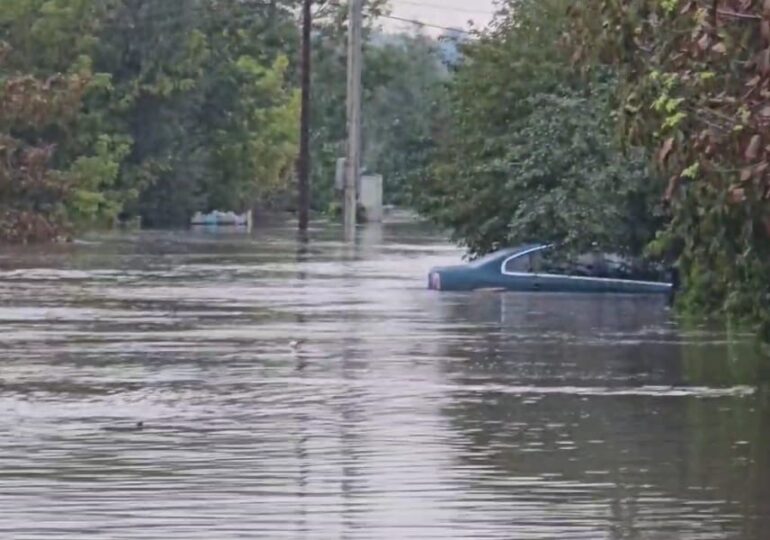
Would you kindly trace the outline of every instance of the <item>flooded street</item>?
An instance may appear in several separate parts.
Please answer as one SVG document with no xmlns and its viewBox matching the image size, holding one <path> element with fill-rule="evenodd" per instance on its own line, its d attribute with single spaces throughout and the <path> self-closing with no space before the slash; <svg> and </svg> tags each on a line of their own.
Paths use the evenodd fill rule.
<svg viewBox="0 0 770 540">
<path fill-rule="evenodd" d="M 289 226 L 257 230 L 250 236 L 202 232 L 97 235 L 78 245 L 0 250 L 0 539 L 229 539 L 240 538 L 387 539 L 410 538 L 539 539 L 765 539 L 770 525 L 770 401 L 766 383 L 770 364 L 748 339 L 735 341 L 705 330 L 678 330 L 662 299 L 643 297 L 434 292 L 425 287 L 429 267 L 457 261 L 461 252 L 413 223 L 363 229 L 356 247 L 340 243 L 341 231 L 317 227 L 308 246 L 297 243 Z"/>
</svg>

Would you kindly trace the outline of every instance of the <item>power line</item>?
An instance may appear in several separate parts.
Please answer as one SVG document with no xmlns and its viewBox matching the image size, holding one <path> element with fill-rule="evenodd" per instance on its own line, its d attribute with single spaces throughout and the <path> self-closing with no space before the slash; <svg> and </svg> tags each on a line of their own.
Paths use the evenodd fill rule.
<svg viewBox="0 0 770 540">
<path fill-rule="evenodd" d="M 395 3 L 428 8 L 472 14 L 495 15 L 494 12 L 483 10 L 477 10 L 451 6 L 407 0 L 391 0 Z"/>
<path fill-rule="evenodd" d="M 195 13 L 199 15 L 209 14 L 208 6 L 192 6 L 185 14 L 178 11 L 166 11 L 162 10 L 155 12 L 134 13 L 128 16 L 126 20 L 119 20 L 110 16 L 101 21 L 102 30 L 118 28 L 133 30 L 139 30 L 143 24 L 156 28 L 173 25 L 182 24 L 187 20 L 185 16 Z M 469 35 L 474 33 L 460 28 L 440 25 L 419 20 L 391 15 L 380 14 L 376 17 L 408 23 L 423 27 L 432 28 Z M 223 16 L 218 22 L 227 23 L 269 22 L 264 12 L 226 14 L 221 12 L 214 14 Z M 262 7 L 267 7 L 269 4 L 263 2 Z"/>
<path fill-rule="evenodd" d="M 455 28 L 428 23 L 418 20 L 406 18 L 399 17 L 390 15 L 379 15 L 379 17 L 398 21 L 411 23 L 419 26 L 439 29 L 454 32 L 466 34 L 470 35 L 472 32 L 457 28 Z"/>
</svg>

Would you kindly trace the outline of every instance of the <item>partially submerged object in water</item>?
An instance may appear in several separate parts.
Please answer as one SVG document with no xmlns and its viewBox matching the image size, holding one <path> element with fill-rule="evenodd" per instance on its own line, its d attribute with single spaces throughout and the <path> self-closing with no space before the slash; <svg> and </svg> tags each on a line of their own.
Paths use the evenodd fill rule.
<svg viewBox="0 0 770 540">
<path fill-rule="evenodd" d="M 141 420 L 132 426 L 107 426 L 103 428 L 104 431 L 117 432 L 131 432 L 140 431 L 144 429 L 144 424 Z"/>
<path fill-rule="evenodd" d="M 196 212 L 191 219 L 192 226 L 227 226 L 251 228 L 252 224 L 252 212 L 248 211 L 241 214 L 237 214 L 233 212 L 224 212 L 216 210 L 206 214 L 200 212 Z"/>
<path fill-rule="evenodd" d="M 549 245 L 529 245 L 497 251 L 468 264 L 432 269 L 429 274 L 429 288 L 434 290 L 465 291 L 484 289 L 498 289 L 516 291 L 655 294 L 671 294 L 674 288 L 662 268 L 633 262 L 618 256 L 594 253 L 578 257 L 570 257 Z"/>
</svg>

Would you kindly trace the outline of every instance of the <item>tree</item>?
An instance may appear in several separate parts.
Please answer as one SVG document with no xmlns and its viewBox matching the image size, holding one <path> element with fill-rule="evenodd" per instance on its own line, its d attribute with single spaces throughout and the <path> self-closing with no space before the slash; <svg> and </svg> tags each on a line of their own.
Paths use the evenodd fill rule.
<svg viewBox="0 0 770 540">
<path fill-rule="evenodd" d="M 296 94 L 291 87 L 290 68 L 283 43 L 297 39 L 287 2 L 224 1 L 202 0 L 121 0 L 102 39 L 97 65 L 112 75 L 113 95 L 108 105 L 116 122 L 135 141 L 121 171 L 121 183 L 138 192 L 136 203 L 127 207 L 128 212 L 140 214 L 148 226 L 185 225 L 194 211 L 218 208 L 246 210 L 288 185 L 290 164 L 296 153 L 296 120 L 298 112 Z"/>
<path fill-rule="evenodd" d="M 376 17 L 385 7 L 382 2 L 370 2 L 367 6 L 364 48 L 363 93 L 364 151 L 363 168 L 384 175 L 386 201 L 402 204 L 410 204 L 411 180 L 427 163 L 436 122 L 445 107 L 444 86 L 449 74 L 441 62 L 441 55 L 436 41 L 424 35 L 407 33 L 385 34 L 375 26 Z M 335 9 L 329 8 L 317 22 L 314 41 L 313 122 L 313 201 L 317 209 L 328 209 L 331 200 L 337 158 L 344 156 L 347 135 L 346 120 L 346 52 L 345 5 Z"/>
<path fill-rule="evenodd" d="M 9 44 L 3 67 L 8 73 L 25 74 L 44 80 L 79 80 L 86 85 L 79 90 L 80 110 L 68 111 L 66 126 L 60 123 L 46 128 L 46 138 L 53 145 L 49 157 L 52 165 L 67 178 L 70 189 L 60 202 L 62 214 L 70 225 L 78 227 L 110 223 L 120 208 L 125 194 L 115 189 L 121 161 L 130 148 L 130 140 L 121 134 L 106 130 L 103 109 L 98 105 L 109 88 L 110 75 L 94 72 L 92 59 L 105 16 L 114 5 L 114 0 L 9 0 L 0 14 L 0 34 Z"/>
<path fill-rule="evenodd" d="M 439 45 L 433 38 L 420 34 L 399 34 L 391 36 L 379 36 L 381 41 L 371 47 L 368 59 L 368 89 L 366 95 L 365 144 L 366 150 L 364 160 L 370 170 L 384 176 L 386 202 L 404 205 L 411 204 L 411 185 L 416 182 L 429 162 L 430 153 L 434 146 L 437 125 L 443 117 L 447 106 L 446 90 L 449 74 L 440 57 Z"/>
<path fill-rule="evenodd" d="M 8 73 L 6 61 L 11 51 L 7 44 L 0 44 L 0 240 L 24 243 L 32 241 L 48 241 L 67 233 L 69 223 L 64 207 L 65 201 L 71 197 L 76 185 L 75 178 L 50 166 L 56 152 L 56 146 L 46 139 L 46 133 L 66 130 L 76 115 L 88 81 L 78 76 L 57 76 L 41 79 L 29 75 Z"/>
<path fill-rule="evenodd" d="M 567 0 L 510 0 L 490 28 L 462 48 L 464 57 L 450 85 L 450 110 L 448 127 L 434 156 L 431 170 L 418 189 L 419 209 L 442 225 L 450 228 L 456 238 L 476 256 L 505 245 L 527 242 L 556 242 L 577 250 L 593 246 L 638 256 L 653 235 L 659 220 L 654 197 L 656 180 L 647 174 L 643 151 L 631 149 L 624 155 L 615 143 L 609 103 L 613 73 L 598 74 L 590 80 L 582 80 L 573 73 L 559 40 L 568 22 L 566 15 Z"/>
<path fill-rule="evenodd" d="M 46 105 L 33 115 L 35 122 L 20 130 L 13 108 L 20 105 L 18 95 L 7 103 L 5 133 L 18 143 L 13 148 L 47 149 L 35 156 L 48 185 L 57 184 L 62 191 L 42 196 L 54 231 L 76 231 L 113 224 L 117 219 L 140 215 L 146 226 L 183 226 L 196 210 L 229 209 L 240 211 L 262 206 L 290 204 L 293 195 L 292 168 L 297 154 L 299 102 L 298 97 L 296 0 L 7 0 L 0 11 L 0 38 L 8 43 L 0 69 L 1 83 L 27 83 L 30 103 L 63 100 L 71 94 L 67 111 Z M 425 165 L 442 103 L 444 71 L 428 37 L 402 35 L 389 40 L 375 32 L 376 15 L 384 9 L 384 0 L 367 3 L 365 102 L 370 114 L 365 122 L 369 168 L 385 173 L 389 200 L 406 201 L 407 177 Z M 345 4 L 317 3 L 313 149 L 316 207 L 323 210 L 331 197 L 336 158 L 343 154 L 346 137 Z M 5 190 L 2 202 L 6 208 L 39 208 L 43 204 L 25 190 Z"/>
<path fill-rule="evenodd" d="M 626 140 L 655 152 L 658 169 L 669 178 L 664 195 L 669 206 L 670 220 L 653 247 L 659 252 L 672 252 L 679 260 L 685 286 L 681 304 L 688 311 L 707 314 L 723 312 L 738 318 L 762 322 L 770 336 L 770 197 L 769 144 L 770 109 L 765 104 L 770 91 L 770 3 L 730 0 L 704 2 L 669 0 L 590 0 L 572 7 L 571 43 L 576 55 L 572 58 L 587 70 L 611 64 L 619 73 L 618 97 L 621 123 Z"/>
</svg>

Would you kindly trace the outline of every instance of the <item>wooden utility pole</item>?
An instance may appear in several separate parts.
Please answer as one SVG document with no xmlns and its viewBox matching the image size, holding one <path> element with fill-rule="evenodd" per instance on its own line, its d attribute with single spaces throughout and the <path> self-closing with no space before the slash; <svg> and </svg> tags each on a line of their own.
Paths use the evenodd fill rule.
<svg viewBox="0 0 770 540">
<path fill-rule="evenodd" d="M 311 66 L 311 37 L 312 19 L 311 8 L 312 0 L 303 0 L 303 11 L 301 57 L 301 114 L 300 137 L 300 148 L 297 166 L 299 218 L 299 230 L 304 233 L 308 230 L 310 207 L 310 169 L 311 165 L 310 150 L 310 120 Z"/>
<path fill-rule="evenodd" d="M 357 190 L 359 182 L 361 158 L 361 131 L 362 127 L 361 116 L 361 94 L 362 48 L 363 0 L 349 0 L 348 57 L 347 112 L 348 135 L 345 191 L 344 202 L 344 220 L 345 238 L 352 241 L 355 236 L 357 201 Z"/>
</svg>

